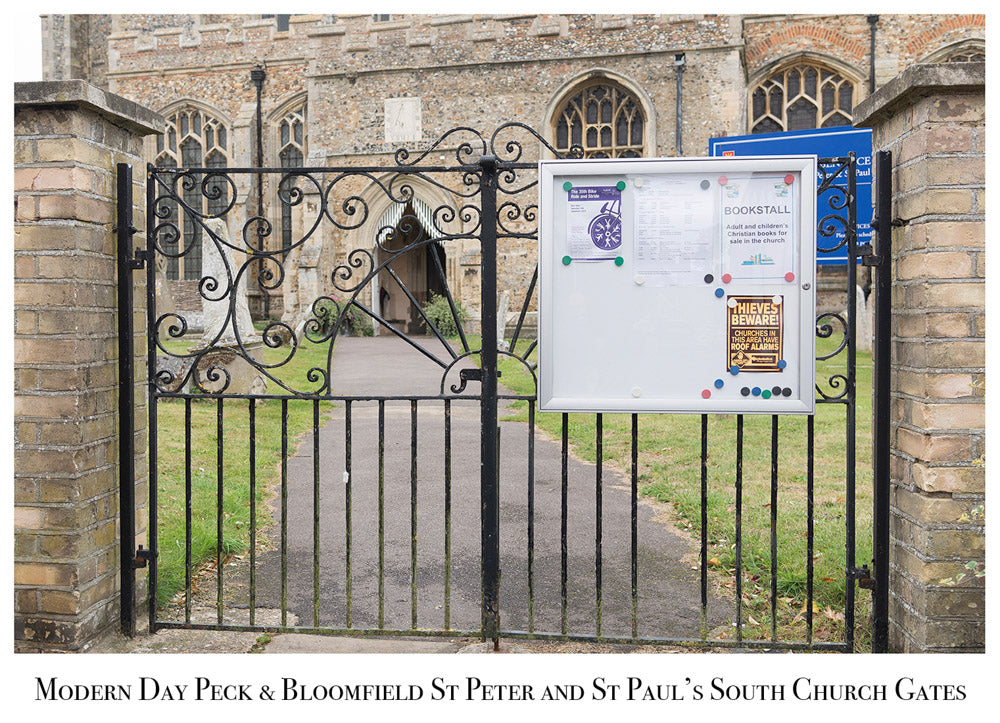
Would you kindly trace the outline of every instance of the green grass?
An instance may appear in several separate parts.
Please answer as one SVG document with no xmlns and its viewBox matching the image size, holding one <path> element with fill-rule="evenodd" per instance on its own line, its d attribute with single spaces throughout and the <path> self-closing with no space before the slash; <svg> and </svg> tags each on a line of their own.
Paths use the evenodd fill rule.
<svg viewBox="0 0 1000 723">
<path fill-rule="evenodd" d="M 163 606 L 185 587 L 185 400 L 162 399 L 157 402 L 158 542 L 157 604 Z M 218 400 L 207 397 L 191 401 L 191 568 L 193 573 L 215 561 L 217 548 L 218 418 Z M 226 400 L 223 404 L 223 487 L 221 548 L 224 557 L 247 550 L 250 538 L 250 481 L 249 400 Z M 280 477 L 281 439 L 281 400 L 267 400 L 255 406 L 256 529 L 266 527 L 272 520 L 266 502 L 270 490 Z M 303 343 L 286 366 L 272 372 L 294 388 L 314 389 L 317 385 L 307 381 L 308 370 L 313 367 L 326 368 L 327 346 Z M 313 427 L 313 402 L 289 400 L 287 419 L 289 454 L 293 452 L 301 436 Z M 271 349 L 264 347 L 264 364 L 274 364 L 287 357 L 287 348 Z M 188 345 L 170 341 L 165 345 L 174 354 L 186 354 Z M 269 380 L 267 394 L 286 394 L 280 387 Z M 333 406 L 328 402 L 319 402 L 321 418 Z"/>
<path fill-rule="evenodd" d="M 843 404 L 818 404 L 815 416 L 813 574 L 816 630 L 842 635 L 846 581 L 846 410 Z M 643 414 L 639 416 L 639 482 L 641 494 L 674 507 L 678 525 L 695 538 L 701 538 L 701 417 L 696 414 Z M 779 416 L 777 522 L 778 626 L 805 629 L 801 614 L 806 598 L 807 562 L 807 417 Z M 770 624 L 771 548 L 771 416 L 745 415 L 742 502 L 742 545 L 743 599 L 747 610 L 762 629 L 756 634 L 766 634 Z M 707 485 L 708 559 L 723 594 L 735 593 L 736 543 L 736 415 L 710 415 L 708 425 Z M 871 354 L 859 352 L 857 360 L 855 564 L 859 566 L 871 560 Z M 624 471 L 631 469 L 631 414 L 604 414 L 604 461 Z M 596 461 L 596 415 L 570 413 L 568 421 L 569 442 L 580 459 Z M 534 382 L 519 361 L 500 356 L 501 383 L 519 395 L 534 395 Z M 823 383 L 835 374 L 846 374 L 846 351 L 831 359 L 817 362 L 817 380 L 828 394 L 840 392 Z M 561 414 L 537 413 L 536 424 L 553 438 L 561 435 Z M 509 420 L 527 421 L 527 401 L 512 402 Z M 819 354 L 835 349 L 832 340 L 817 339 Z M 870 596 L 862 590 L 857 598 L 864 607 Z"/>
</svg>

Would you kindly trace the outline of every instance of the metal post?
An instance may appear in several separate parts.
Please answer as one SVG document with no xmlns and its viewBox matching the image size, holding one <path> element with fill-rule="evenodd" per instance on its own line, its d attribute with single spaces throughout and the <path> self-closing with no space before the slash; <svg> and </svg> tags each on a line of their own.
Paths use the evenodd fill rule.
<svg viewBox="0 0 1000 723">
<path fill-rule="evenodd" d="M 685 53 L 675 53 L 676 83 L 676 154 L 678 157 L 683 155 L 682 146 L 682 82 L 683 72 L 685 68 Z"/>
<path fill-rule="evenodd" d="M 263 168 L 262 121 L 262 87 L 267 75 L 263 65 L 257 65 L 251 72 L 250 77 L 256 88 L 256 111 L 255 115 L 256 135 L 256 168 Z M 257 203 L 256 214 L 261 217 L 264 211 L 263 204 L 262 174 L 257 173 Z M 263 297 L 264 315 L 268 319 L 270 315 L 269 290 L 259 284 Z M 258 280 L 264 278 L 265 270 L 264 261 L 261 260 L 258 267 Z M 262 242 L 263 237 L 258 236 L 258 241 Z"/>
<path fill-rule="evenodd" d="M 481 234 L 481 395 L 481 498 L 482 510 L 481 533 L 482 557 L 482 640 L 492 639 L 495 651 L 499 646 L 499 518 L 497 412 L 497 347 L 495 332 L 497 327 L 496 238 L 496 192 L 497 166 L 496 157 L 485 155 L 480 158 Z"/>
<path fill-rule="evenodd" d="M 876 198 L 876 246 L 877 264 L 875 273 L 874 358 L 873 387 L 873 474 L 874 479 L 873 522 L 874 579 L 873 606 L 873 631 L 872 650 L 877 653 L 888 652 L 889 572 L 890 409 L 891 315 L 891 204 L 892 200 L 891 177 L 892 166 L 891 151 L 878 151 L 875 158 Z"/>
<path fill-rule="evenodd" d="M 120 539 L 119 549 L 121 589 L 120 606 L 121 627 L 123 634 L 130 637 L 134 636 L 136 627 L 134 561 L 135 540 L 134 399 L 134 358 L 132 273 L 133 267 L 132 237 L 135 232 L 132 222 L 132 167 L 126 163 L 118 163 L 117 168 L 117 265 L 119 368 L 119 505 Z"/>
</svg>

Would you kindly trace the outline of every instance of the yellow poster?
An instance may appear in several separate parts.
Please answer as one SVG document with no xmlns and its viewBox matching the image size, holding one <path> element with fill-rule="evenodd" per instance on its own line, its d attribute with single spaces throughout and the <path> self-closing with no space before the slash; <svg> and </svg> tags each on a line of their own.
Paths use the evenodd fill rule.
<svg viewBox="0 0 1000 723">
<path fill-rule="evenodd" d="M 735 366 L 742 372 L 779 372 L 784 365 L 778 363 L 783 360 L 783 295 L 757 296 L 738 295 L 727 297 L 727 370 Z"/>
</svg>

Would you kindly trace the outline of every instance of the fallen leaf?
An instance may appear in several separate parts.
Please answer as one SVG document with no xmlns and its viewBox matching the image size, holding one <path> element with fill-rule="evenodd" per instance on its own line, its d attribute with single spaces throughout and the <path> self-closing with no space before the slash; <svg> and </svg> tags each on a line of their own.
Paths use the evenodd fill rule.
<svg viewBox="0 0 1000 723">
<path fill-rule="evenodd" d="M 749 624 L 753 626 L 759 626 L 762 624 L 761 623 L 754 619 L 752 616 L 748 614 L 747 619 Z"/>
<path fill-rule="evenodd" d="M 823 577 L 822 580 L 824 582 L 832 582 L 834 581 L 833 578 L 829 577 Z"/>
<path fill-rule="evenodd" d="M 713 567 L 717 567 L 721 566 L 721 563 L 717 558 L 713 557 L 709 559 L 708 559 L 707 563 L 708 565 Z"/>
</svg>

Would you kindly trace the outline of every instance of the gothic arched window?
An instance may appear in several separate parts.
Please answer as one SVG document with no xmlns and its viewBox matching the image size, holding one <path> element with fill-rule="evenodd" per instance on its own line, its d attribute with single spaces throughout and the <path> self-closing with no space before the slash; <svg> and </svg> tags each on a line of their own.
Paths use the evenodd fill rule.
<svg viewBox="0 0 1000 723">
<path fill-rule="evenodd" d="M 225 124 L 200 109 L 188 107 L 169 114 L 165 133 L 157 137 L 155 165 L 161 167 L 226 167 L 229 163 L 228 140 L 229 134 Z M 178 215 L 177 203 L 166 203 L 170 210 L 169 221 L 177 224 L 182 241 L 181 249 L 191 249 L 181 257 L 167 257 L 167 279 L 196 280 L 200 278 L 202 257 L 201 252 L 202 228 L 186 214 Z M 195 177 L 195 183 L 177 186 L 185 205 L 203 214 L 215 215 L 222 212 L 229 204 L 228 184 L 218 183 L 219 198 L 210 198 L 202 193 L 201 178 Z M 178 253 L 176 241 L 165 248 L 170 253 Z"/>
<path fill-rule="evenodd" d="M 750 133 L 763 133 L 835 127 L 851 125 L 855 84 L 834 70 L 814 62 L 800 62 L 778 70 L 751 89 L 750 96 Z"/>
<path fill-rule="evenodd" d="M 277 154 L 280 167 L 289 169 L 303 167 L 306 156 L 306 140 L 305 131 L 306 107 L 302 105 L 287 113 L 277 123 Z M 294 243 L 292 221 L 293 207 L 287 202 L 291 199 L 288 193 L 294 185 L 294 177 L 281 183 L 278 200 L 281 214 L 281 249 L 286 250 Z"/>
<path fill-rule="evenodd" d="M 618 84 L 605 78 L 576 89 L 561 105 L 553 116 L 552 127 L 555 148 L 564 153 L 574 145 L 583 146 L 585 158 L 621 158 L 640 157 L 644 155 L 644 134 L 646 121 L 640 103 L 634 95 Z"/>
</svg>

